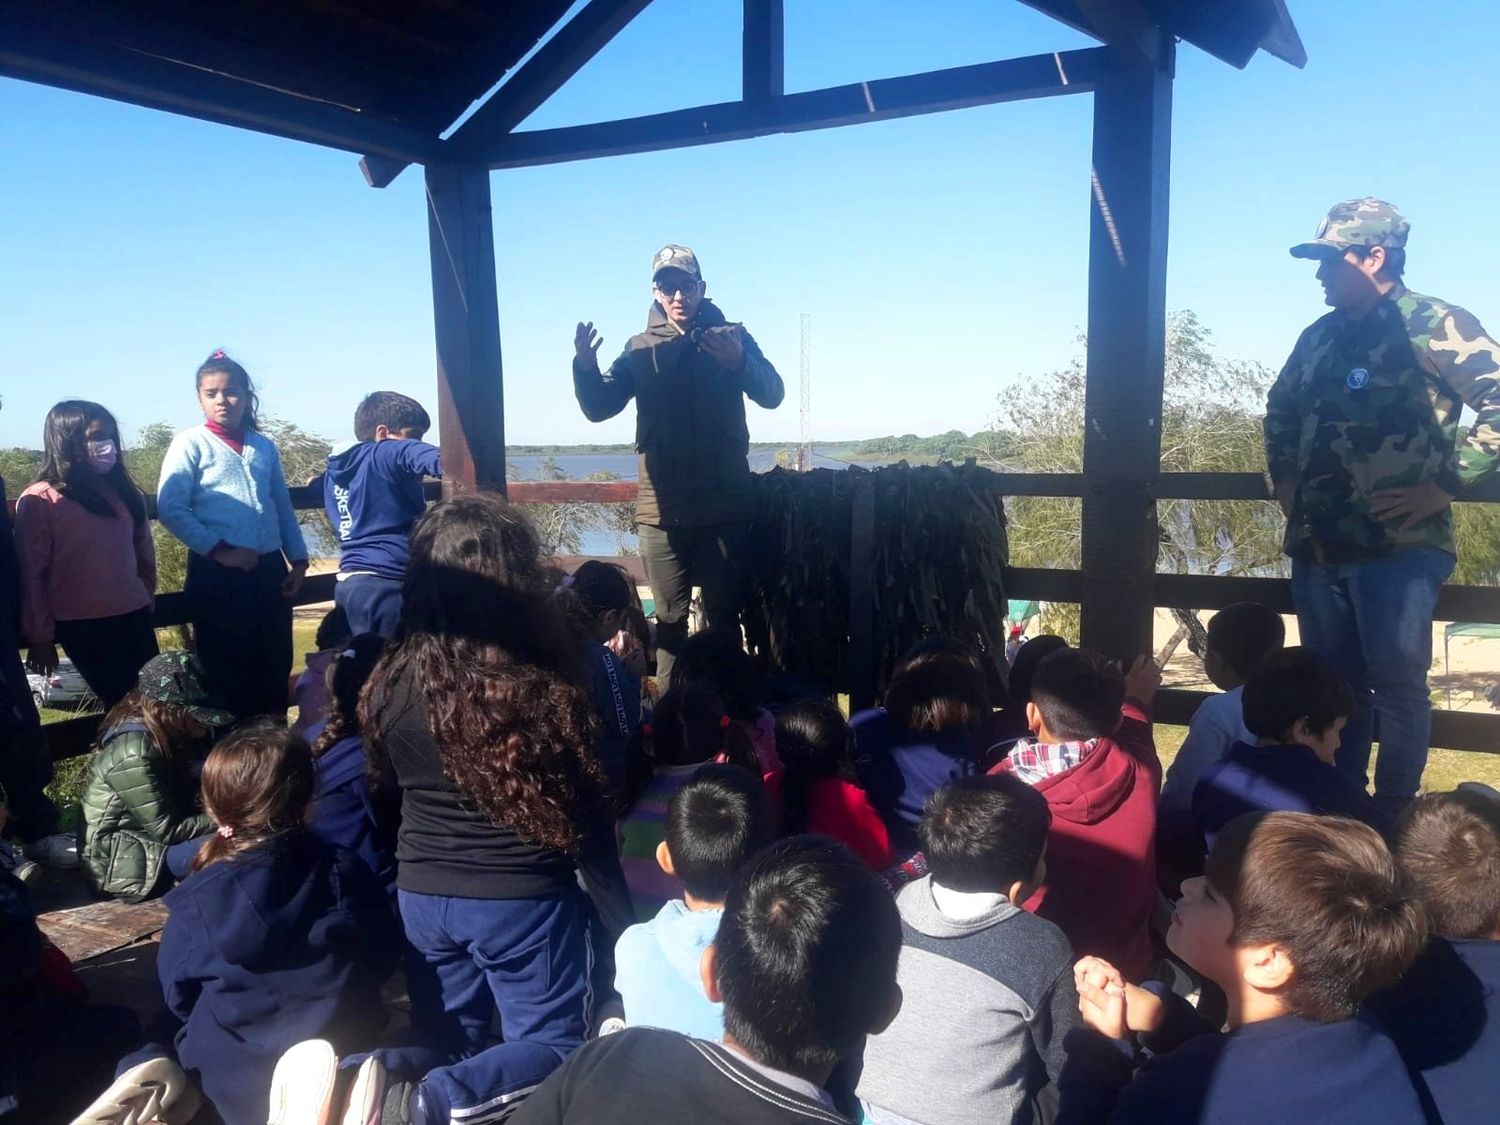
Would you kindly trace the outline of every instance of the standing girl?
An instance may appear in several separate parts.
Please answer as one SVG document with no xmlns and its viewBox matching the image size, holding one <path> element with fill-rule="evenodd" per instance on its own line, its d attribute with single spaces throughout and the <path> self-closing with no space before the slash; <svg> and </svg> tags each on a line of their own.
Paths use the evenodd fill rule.
<svg viewBox="0 0 1500 1125">
<path fill-rule="evenodd" d="M 59 643 L 107 711 L 134 687 L 141 667 L 158 652 L 151 614 L 156 584 L 156 560 L 144 499 L 122 462 L 117 421 L 102 405 L 69 399 L 48 411 L 43 434 L 44 460 L 36 479 L 21 495 L 16 504 L 15 536 L 23 583 L 22 630 L 30 646 L 28 664 L 32 671 L 45 674 L 57 669 Z"/>
<path fill-rule="evenodd" d="M 205 424 L 176 435 L 164 458 L 158 490 L 159 520 L 190 549 L 185 589 L 198 653 L 211 683 L 236 717 L 286 713 L 292 654 L 292 600 L 301 588 L 307 565 L 307 552 L 274 444 L 258 431 L 258 401 L 246 370 L 222 351 L 215 351 L 197 370 L 196 386 Z"/>
<path fill-rule="evenodd" d="M 538 1082 L 584 1040 L 589 969 L 581 873 L 613 940 L 632 920 L 604 795 L 604 778 L 591 750 L 595 721 L 576 635 L 552 595 L 555 579 L 542 565 L 537 535 L 525 518 L 497 497 L 478 493 L 433 505 L 413 526 L 400 629 L 372 675 L 361 700 L 360 722 L 377 770 L 391 772 L 403 793 L 397 852 L 398 901 L 409 947 L 406 968 L 414 1030 L 427 1046 L 454 1060 L 452 1098 L 461 1087 L 498 1099 Z M 491 1029 L 498 1011 L 503 1042 L 495 1045 Z M 427 1106 L 437 1119 L 446 1120 L 450 1106 Z"/>
</svg>

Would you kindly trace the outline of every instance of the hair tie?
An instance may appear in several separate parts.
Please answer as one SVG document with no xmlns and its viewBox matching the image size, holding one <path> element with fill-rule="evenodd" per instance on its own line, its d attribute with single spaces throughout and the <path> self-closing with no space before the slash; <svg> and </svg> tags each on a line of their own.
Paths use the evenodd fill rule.
<svg viewBox="0 0 1500 1125">
<path fill-rule="evenodd" d="M 356 650 L 352 648 L 347 648 L 340 653 L 340 657 L 350 659 L 355 658 L 357 655 Z"/>
<path fill-rule="evenodd" d="M 227 354 L 224 349 L 220 348 L 214 350 L 210 355 L 209 359 L 228 359 Z"/>
<path fill-rule="evenodd" d="M 654 730 L 653 725 L 649 722 L 641 724 L 641 730 L 644 736 L 649 737 L 654 737 Z"/>
<path fill-rule="evenodd" d="M 726 714 L 721 716 L 719 724 L 721 730 L 727 730 L 731 724 L 731 718 Z"/>
<path fill-rule="evenodd" d="M 233 838 L 235 831 L 232 825 L 224 824 L 218 827 L 217 831 L 220 836 L 227 840 Z"/>
</svg>

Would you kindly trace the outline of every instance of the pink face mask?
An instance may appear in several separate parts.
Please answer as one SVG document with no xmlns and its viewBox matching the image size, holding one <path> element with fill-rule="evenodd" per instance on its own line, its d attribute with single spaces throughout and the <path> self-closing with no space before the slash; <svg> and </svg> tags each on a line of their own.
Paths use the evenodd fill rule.
<svg viewBox="0 0 1500 1125">
<path fill-rule="evenodd" d="M 118 462 L 118 449 L 116 443 L 112 440 L 88 441 L 86 445 L 88 464 L 93 471 L 102 475 L 111 471 Z"/>
</svg>

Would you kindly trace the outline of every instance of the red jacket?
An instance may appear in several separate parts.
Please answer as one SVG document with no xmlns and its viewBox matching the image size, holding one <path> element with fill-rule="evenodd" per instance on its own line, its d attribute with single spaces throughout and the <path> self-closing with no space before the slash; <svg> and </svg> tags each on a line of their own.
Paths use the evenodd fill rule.
<svg viewBox="0 0 1500 1125">
<path fill-rule="evenodd" d="M 1122 724 L 1112 736 L 1103 739 L 1083 762 L 1034 784 L 1047 799 L 1053 818 L 1046 856 L 1046 881 L 1024 907 L 1057 924 L 1070 940 L 1076 956 L 1095 955 L 1110 961 L 1130 982 L 1144 980 L 1153 958 L 1148 927 L 1158 894 L 1154 845 L 1157 800 L 1163 771 L 1153 741 L 1150 716 L 1139 704 L 1129 700 L 1122 710 Z M 1008 770 L 1010 761 L 1003 758 L 993 771 Z"/>
</svg>

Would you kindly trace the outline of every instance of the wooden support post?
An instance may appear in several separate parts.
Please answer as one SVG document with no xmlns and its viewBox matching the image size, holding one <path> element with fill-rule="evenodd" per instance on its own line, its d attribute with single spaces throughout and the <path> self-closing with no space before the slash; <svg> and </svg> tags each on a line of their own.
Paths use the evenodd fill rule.
<svg viewBox="0 0 1500 1125">
<path fill-rule="evenodd" d="M 1100 77 L 1094 96 L 1082 535 L 1083 598 L 1081 620 L 1081 642 L 1114 657 L 1150 652 L 1158 536 L 1155 499 L 1160 467 L 1165 335 L 1165 299 L 1173 47 L 1165 39 L 1156 62 L 1116 68 Z"/>
<path fill-rule="evenodd" d="M 784 95 L 784 17 L 783 0 L 744 0 L 742 54 L 743 60 L 742 97 L 745 102 L 763 102 Z"/>
<path fill-rule="evenodd" d="M 438 379 L 438 414 L 446 494 L 478 489 L 505 492 L 505 457 L 502 374 L 489 172 L 481 165 L 430 165 L 426 171 Z"/>
<path fill-rule="evenodd" d="M 849 667 L 850 714 L 875 706 L 877 671 L 875 664 L 874 573 L 875 482 L 871 474 L 861 472 L 854 486 L 852 498 L 849 579 L 850 604 L 849 609 L 850 644 Z"/>
</svg>

